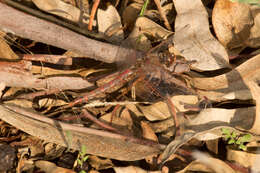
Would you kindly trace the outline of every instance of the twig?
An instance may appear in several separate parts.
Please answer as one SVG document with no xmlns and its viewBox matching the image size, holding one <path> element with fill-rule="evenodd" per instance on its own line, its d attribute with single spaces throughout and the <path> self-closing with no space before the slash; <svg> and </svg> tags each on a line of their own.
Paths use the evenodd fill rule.
<svg viewBox="0 0 260 173">
<path fill-rule="evenodd" d="M 0 61 L 0 82 L 4 82 L 6 86 L 15 87 L 29 88 L 46 89 L 58 89 L 62 90 L 69 89 L 81 89 L 93 86 L 94 85 L 85 80 L 81 78 L 77 77 L 71 77 L 61 76 L 51 77 L 43 79 L 38 78 L 29 71 L 31 66 L 32 65 L 28 62 L 24 61 L 14 62 L 6 62 Z"/>
<path fill-rule="evenodd" d="M 96 118 L 94 117 L 84 109 L 82 111 L 82 116 L 83 116 L 88 119 L 92 121 L 98 125 L 103 128 L 114 132 L 119 133 L 119 131 L 115 128 L 114 128 L 111 126 L 102 122 Z"/>
<path fill-rule="evenodd" d="M 96 12 L 100 2 L 100 0 L 95 0 L 92 8 L 90 17 L 88 26 L 88 30 L 91 31 L 92 31 L 93 23 Z"/>
<path fill-rule="evenodd" d="M 24 54 L 22 55 L 21 55 L 23 60 L 35 61 L 39 61 L 49 63 L 63 65 L 72 65 L 72 57 L 71 57 L 64 55 L 53 55 L 37 54 L 32 55 L 30 54 Z"/>
<path fill-rule="evenodd" d="M 33 100 L 35 98 L 40 96 L 44 96 L 53 94 L 61 92 L 61 90 L 59 89 L 49 89 L 51 90 L 40 91 L 26 94 L 22 94 L 16 97 L 16 98 L 21 99 Z M 5 99 L 6 98 L 2 99 L 5 100 Z"/>
<path fill-rule="evenodd" d="M 171 27 L 167 18 L 161 7 L 160 2 L 159 0 L 154 0 L 155 3 L 157 7 L 160 14 L 160 15 L 164 21 L 164 24 L 168 30 L 172 31 Z"/>
</svg>

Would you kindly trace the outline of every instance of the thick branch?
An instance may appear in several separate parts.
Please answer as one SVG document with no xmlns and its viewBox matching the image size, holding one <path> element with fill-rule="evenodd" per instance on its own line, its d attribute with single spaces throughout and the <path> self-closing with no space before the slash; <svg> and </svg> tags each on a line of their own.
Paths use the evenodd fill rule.
<svg viewBox="0 0 260 173">
<path fill-rule="evenodd" d="M 68 50 L 72 50 L 82 54 L 90 58 L 109 63 L 112 63 L 117 61 L 121 61 L 126 58 L 129 54 L 134 55 L 136 54 L 136 51 L 129 49 L 124 48 L 120 48 L 120 53 L 118 53 L 120 47 L 90 39 L 57 25 L 35 17 L 29 15 L 25 13 L 19 11 L 5 4 L 0 3 L 0 27 L 3 31 L 12 33 L 22 37 L 41 42 Z"/>
</svg>

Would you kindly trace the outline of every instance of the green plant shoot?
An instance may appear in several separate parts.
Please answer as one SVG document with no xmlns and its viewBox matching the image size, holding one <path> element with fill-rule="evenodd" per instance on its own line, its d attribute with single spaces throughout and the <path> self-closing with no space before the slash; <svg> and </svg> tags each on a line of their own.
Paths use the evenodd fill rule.
<svg viewBox="0 0 260 173">
<path fill-rule="evenodd" d="M 235 132 L 236 131 L 230 132 L 230 130 L 229 129 L 223 128 L 220 130 L 222 131 L 222 135 L 223 135 L 228 144 L 233 144 L 239 148 L 240 149 L 245 151 L 247 149 L 245 145 L 244 144 L 245 142 L 249 142 L 251 138 L 251 135 L 249 134 L 240 134 L 240 135 Z"/>
</svg>

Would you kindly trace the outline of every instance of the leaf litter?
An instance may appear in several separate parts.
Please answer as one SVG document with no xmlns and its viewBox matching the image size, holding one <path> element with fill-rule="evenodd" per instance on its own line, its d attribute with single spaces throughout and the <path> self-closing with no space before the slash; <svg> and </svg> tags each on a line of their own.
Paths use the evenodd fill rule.
<svg viewBox="0 0 260 173">
<path fill-rule="evenodd" d="M 17 167 L 8 168 L 19 172 L 40 169 L 46 172 L 103 171 L 112 167 L 115 172 L 187 172 L 191 170 L 214 172 L 246 172 L 250 169 L 257 171 L 258 146 L 255 142 L 259 141 L 259 69 L 259 55 L 250 56 L 251 51 L 249 47 L 255 50 L 259 47 L 258 6 L 226 0 L 211 1 L 206 8 L 213 8 L 212 18 L 208 16 L 202 1 L 176 0 L 172 2 L 149 2 L 145 8 L 144 1 L 127 3 L 123 1 L 110 4 L 99 3 L 96 9 L 91 9 L 93 3 L 85 1 L 32 1 L 37 7 L 28 7 L 24 1 L 18 3 L 10 0 L 6 0 L 0 3 L 1 42 L 0 81 L 2 94 L 0 109 L 1 127 L 10 133 L 0 132 L 9 145 L 18 149 L 17 144 L 33 136 L 39 139 L 39 146 L 45 146 L 45 151 L 39 151 L 49 157 L 38 157 L 27 152 L 25 147 L 19 150 L 20 154 L 27 153 L 29 157 L 19 157 Z M 238 134 L 252 134 L 248 146 L 249 150 L 243 151 L 231 146 L 227 148 L 227 157 L 223 159 L 223 153 L 215 147 L 215 157 L 206 154 L 194 151 L 192 145 L 199 149 L 199 141 L 205 141 L 209 144 L 204 146 L 204 151 L 210 151 L 209 141 L 222 145 L 223 128 Z M 86 149 L 86 154 L 96 159 L 84 160 L 85 166 L 75 164 L 80 162 L 76 151 L 81 151 L 83 145 Z M 75 159 L 67 168 L 59 167 L 60 162 L 52 162 L 65 155 Z M 68 24 L 60 26 L 47 21 L 55 16 L 67 19 Z M 129 61 L 128 71 L 123 72 L 112 63 Z M 18 138 L 11 137 L 14 127 L 28 133 Z M 75 33 L 87 26 L 93 29 L 84 35 Z M 229 56 L 241 57 L 244 63 L 237 65 Z M 125 37 L 131 48 L 118 46 Z M 235 11 L 243 15 L 238 19 L 226 11 Z M 127 161 L 134 161 L 140 164 L 145 162 L 145 166 L 135 166 Z M 240 157 L 247 157 L 248 164 L 241 163 Z M 36 151 L 34 145 L 25 144 L 31 151 Z M 39 17 L 33 17 L 26 14 L 35 11 Z M 97 18 L 89 13 L 97 10 Z M 10 34 L 19 36 L 10 41 Z M 122 74 L 121 81 L 115 78 L 118 74 Z M 43 15 L 41 10 L 53 15 Z M 86 38 L 95 35 L 96 40 Z M 175 54 L 168 52 L 173 47 Z M 26 45 L 27 39 L 34 41 Z M 143 16 L 138 17 L 142 8 Z M 120 4 L 116 8 L 111 4 Z M 23 14 L 15 8 L 25 11 Z M 4 122 L 12 125 L 7 127 Z M 176 28 L 173 33 L 170 28 Z M 231 163 L 238 162 L 240 166 Z M 213 26 L 209 25 L 211 19 Z M 106 162 L 102 157 L 107 158 Z"/>
</svg>

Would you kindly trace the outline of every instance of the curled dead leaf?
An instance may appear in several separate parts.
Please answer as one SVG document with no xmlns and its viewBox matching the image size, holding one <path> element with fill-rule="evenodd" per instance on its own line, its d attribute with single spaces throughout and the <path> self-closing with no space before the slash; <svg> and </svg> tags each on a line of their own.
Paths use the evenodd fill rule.
<svg viewBox="0 0 260 173">
<path fill-rule="evenodd" d="M 254 22 L 253 19 L 250 9 L 249 5 L 245 4 L 247 3 L 232 2 L 229 0 L 217 0 L 217 2 L 215 3 L 212 15 L 212 21 L 216 35 L 219 40 L 226 48 L 230 50 L 236 48 L 241 48 L 245 47 L 245 46 L 250 34 L 250 30 Z"/>
<path fill-rule="evenodd" d="M 98 31 L 105 34 L 108 38 L 109 41 L 118 43 L 122 41 L 124 38 L 124 34 L 122 28 L 121 20 L 119 15 L 115 7 L 111 5 L 109 5 L 106 10 L 98 9 L 97 13 L 98 27 Z"/>
<path fill-rule="evenodd" d="M 46 1 L 38 0 L 32 0 L 35 5 L 40 9 L 48 13 L 50 13 L 64 18 L 70 20 L 74 22 L 79 22 L 80 20 L 81 15 L 85 17 L 88 17 L 89 15 L 85 13 L 83 14 L 81 14 L 81 10 L 76 7 L 70 4 L 64 2 L 60 0 L 44 0 Z M 94 27 L 96 25 L 96 21 L 94 21 L 93 23 Z M 89 21 L 84 21 L 83 19 L 83 22 L 87 22 Z"/>
<path fill-rule="evenodd" d="M 254 19 L 254 24 L 251 29 L 250 32 L 249 40 L 248 41 L 247 45 L 251 47 L 255 48 L 260 46 L 260 7 L 258 6 L 250 6 L 250 8 L 252 15 Z"/>
<path fill-rule="evenodd" d="M 175 33 L 173 41 L 175 45 L 175 47 L 187 60 L 191 61 L 196 60 L 196 63 L 192 64 L 192 68 L 200 71 L 204 71 L 215 70 L 229 67 L 228 55 L 224 47 L 214 38 L 210 32 L 209 27 L 208 15 L 205 8 L 200 0 L 174 0 L 174 4 L 177 12 L 177 16 L 175 22 Z"/>
</svg>

